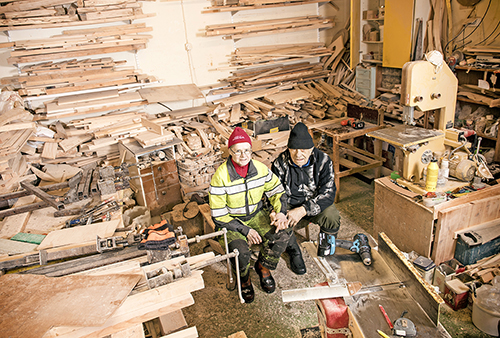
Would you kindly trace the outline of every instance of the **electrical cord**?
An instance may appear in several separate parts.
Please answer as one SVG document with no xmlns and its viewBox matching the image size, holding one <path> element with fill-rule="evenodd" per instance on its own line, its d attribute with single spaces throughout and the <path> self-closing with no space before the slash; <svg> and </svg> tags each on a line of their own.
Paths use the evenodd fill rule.
<svg viewBox="0 0 500 338">
<path fill-rule="evenodd" d="M 465 39 L 475 32 L 479 26 L 480 26 L 489 10 L 491 4 L 491 0 L 490 0 L 488 4 L 487 8 L 479 23 L 472 32 L 462 38 L 463 42 L 462 46 L 458 47 L 455 47 L 454 50 L 462 48 L 466 45 L 470 43 L 471 41 L 464 43 Z M 446 50 L 448 45 L 461 35 L 469 25 L 470 26 L 472 22 L 470 23 L 463 26 L 463 27 L 457 35 L 447 43 L 443 49 L 444 50 Z M 471 11 L 468 17 L 476 10 L 475 5 L 474 7 Z"/>
<path fill-rule="evenodd" d="M 500 25 L 500 21 L 499 21 L 494 29 L 485 39 L 478 43 L 477 44 L 479 45 L 489 39 L 497 29 Z M 498 34 L 497 35 L 498 37 Z"/>
<path fill-rule="evenodd" d="M 488 4 L 488 6 L 479 23 L 468 35 L 463 38 L 465 39 L 467 38 L 475 32 L 482 23 L 489 10 L 491 3 L 492 0 L 490 0 Z"/>
</svg>

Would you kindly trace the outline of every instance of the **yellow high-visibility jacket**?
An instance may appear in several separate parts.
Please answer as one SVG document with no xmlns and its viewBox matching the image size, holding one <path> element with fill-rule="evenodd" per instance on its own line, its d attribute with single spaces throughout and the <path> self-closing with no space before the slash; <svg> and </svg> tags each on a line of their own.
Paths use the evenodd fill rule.
<svg viewBox="0 0 500 338">
<path fill-rule="evenodd" d="M 223 227 L 233 231 L 238 231 L 246 236 L 250 230 L 242 221 L 248 221 L 263 208 L 262 198 L 265 193 L 275 212 L 279 212 L 286 213 L 286 197 L 284 189 L 276 175 L 265 165 L 259 161 L 251 160 L 248 169 L 247 175 L 244 179 L 237 173 L 231 160 L 230 159 L 221 164 L 212 177 L 209 189 L 209 202 L 211 210 L 211 214 L 217 230 Z"/>
</svg>

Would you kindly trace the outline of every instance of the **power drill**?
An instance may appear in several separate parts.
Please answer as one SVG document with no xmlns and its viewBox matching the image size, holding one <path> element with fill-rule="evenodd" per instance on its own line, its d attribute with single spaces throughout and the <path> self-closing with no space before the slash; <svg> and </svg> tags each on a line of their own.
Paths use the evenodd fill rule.
<svg viewBox="0 0 500 338">
<path fill-rule="evenodd" d="M 355 129 L 362 129 L 365 127 L 365 123 L 362 121 L 358 120 L 354 118 L 348 118 L 348 119 L 341 121 L 341 125 L 344 126 L 349 126 Z"/>
<path fill-rule="evenodd" d="M 335 248 L 339 247 L 358 253 L 362 260 L 365 266 L 371 265 L 371 248 L 367 237 L 365 234 L 359 233 L 354 236 L 353 241 L 343 240 L 336 239 L 334 235 L 328 234 L 321 231 L 319 235 L 318 252 L 318 256 L 324 256 L 333 255 L 335 252 Z"/>
</svg>

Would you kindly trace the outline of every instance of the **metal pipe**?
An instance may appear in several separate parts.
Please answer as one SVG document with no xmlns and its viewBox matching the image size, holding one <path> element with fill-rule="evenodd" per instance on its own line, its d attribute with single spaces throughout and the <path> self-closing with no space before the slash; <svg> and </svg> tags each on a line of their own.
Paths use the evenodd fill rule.
<svg viewBox="0 0 500 338">
<path fill-rule="evenodd" d="M 245 301 L 242 296 L 240 278 L 239 262 L 238 260 L 239 252 L 237 249 L 233 249 L 235 250 L 233 251 L 236 255 L 235 259 L 236 271 L 237 282 L 238 294 L 241 303 L 245 303 Z"/>
</svg>

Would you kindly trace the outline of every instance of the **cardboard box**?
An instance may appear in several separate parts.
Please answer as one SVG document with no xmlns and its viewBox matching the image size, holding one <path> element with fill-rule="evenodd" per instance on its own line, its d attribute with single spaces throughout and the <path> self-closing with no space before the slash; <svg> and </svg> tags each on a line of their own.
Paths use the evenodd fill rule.
<svg viewBox="0 0 500 338">
<path fill-rule="evenodd" d="M 445 282 L 450 280 L 456 275 L 455 270 L 446 264 L 442 263 L 444 264 L 439 265 L 435 270 L 432 285 L 438 286 L 439 288 L 440 293 L 444 293 L 445 291 Z"/>
</svg>

